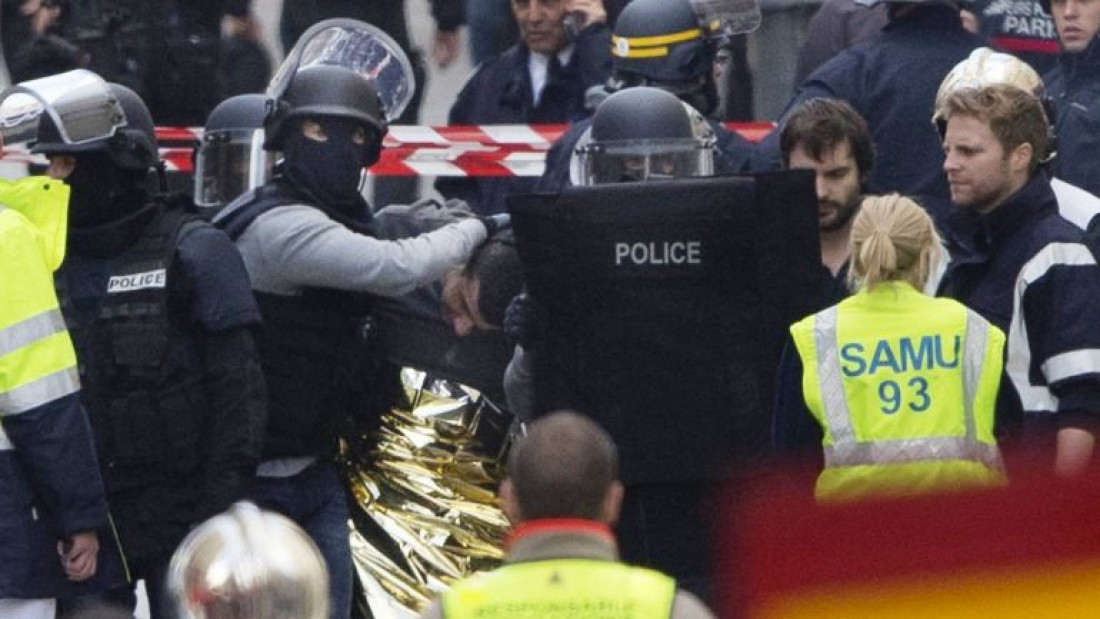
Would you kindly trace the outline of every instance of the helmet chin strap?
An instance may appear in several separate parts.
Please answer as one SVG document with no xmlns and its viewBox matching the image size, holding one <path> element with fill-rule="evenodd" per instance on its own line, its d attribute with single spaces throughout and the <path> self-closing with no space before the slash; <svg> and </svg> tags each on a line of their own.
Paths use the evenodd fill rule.
<svg viewBox="0 0 1100 619">
<path fill-rule="evenodd" d="M 158 193 L 167 193 L 169 189 L 166 166 L 165 161 L 158 159 L 154 166 L 158 182 Z"/>
</svg>

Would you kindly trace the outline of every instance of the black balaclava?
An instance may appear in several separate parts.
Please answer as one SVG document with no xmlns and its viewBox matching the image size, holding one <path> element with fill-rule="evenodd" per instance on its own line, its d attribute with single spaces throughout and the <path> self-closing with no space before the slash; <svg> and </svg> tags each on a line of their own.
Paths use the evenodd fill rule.
<svg viewBox="0 0 1100 619">
<path fill-rule="evenodd" d="M 327 140 L 322 142 L 308 138 L 299 129 L 291 131 L 285 142 L 283 171 L 290 183 L 318 201 L 317 206 L 354 219 L 362 219 L 368 206 L 360 194 L 360 179 L 370 141 L 379 139 L 373 132 L 367 129 L 367 143 L 357 144 L 352 141 L 353 131 L 362 124 L 353 120 L 335 117 L 313 117 L 324 129 Z"/>
<path fill-rule="evenodd" d="M 65 182 L 71 187 L 69 214 L 69 246 L 76 254 L 104 257 L 116 255 L 131 246 L 137 239 L 156 213 L 146 186 L 148 171 L 120 169 L 113 164 L 105 152 L 76 153 L 76 166 Z"/>
<path fill-rule="evenodd" d="M 69 221 L 73 228 L 90 228 L 104 225 L 124 219 L 146 205 L 148 201 L 148 194 L 144 184 L 147 172 L 119 169 L 105 152 L 76 153 L 76 164 L 74 170 L 64 181 L 71 188 Z"/>
</svg>

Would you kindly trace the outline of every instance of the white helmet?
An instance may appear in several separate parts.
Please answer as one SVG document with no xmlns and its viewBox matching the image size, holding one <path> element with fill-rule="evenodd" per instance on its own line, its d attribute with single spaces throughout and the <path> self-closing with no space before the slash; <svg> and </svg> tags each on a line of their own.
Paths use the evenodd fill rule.
<svg viewBox="0 0 1100 619">
<path fill-rule="evenodd" d="M 942 81 L 937 93 L 932 121 L 942 138 L 946 129 L 944 118 L 944 104 L 950 95 L 960 90 L 968 88 L 978 88 L 995 85 L 1008 85 L 1017 87 L 1035 96 L 1040 102 L 1048 120 L 1052 118 L 1049 99 L 1046 95 L 1044 85 L 1040 76 L 1030 65 L 1012 55 L 995 51 L 987 47 L 974 49 L 967 58 L 957 64 Z M 1050 160 L 1055 154 L 1055 137 L 1052 126 L 1048 149 L 1041 159 L 1045 162 Z"/>
<path fill-rule="evenodd" d="M 226 512 L 208 520 L 192 531 L 175 552 L 170 563 L 167 582 L 181 619 L 328 619 L 328 576 L 322 555 L 307 534 L 289 519 L 276 513 L 261 510 L 252 503 L 241 502 L 234 505 Z"/>
<path fill-rule="evenodd" d="M 1013 85 L 1043 99 L 1044 85 L 1038 73 L 1028 64 L 1012 55 L 995 51 L 985 46 L 972 51 L 969 56 L 954 67 L 941 82 L 936 97 L 933 123 L 939 125 L 942 115 L 942 106 L 950 94 L 965 88 L 977 88 L 1000 84 Z"/>
</svg>

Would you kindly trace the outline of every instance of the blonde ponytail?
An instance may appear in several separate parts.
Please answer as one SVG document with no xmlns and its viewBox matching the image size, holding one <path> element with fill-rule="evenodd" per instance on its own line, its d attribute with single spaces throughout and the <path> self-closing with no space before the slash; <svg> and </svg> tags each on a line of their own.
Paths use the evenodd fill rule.
<svg viewBox="0 0 1100 619">
<path fill-rule="evenodd" d="M 856 288 L 870 289 L 882 282 L 906 281 L 919 290 L 924 288 L 941 251 L 940 239 L 928 214 L 913 200 L 895 193 L 883 196 L 871 196 L 864 199 L 854 220 L 850 239 L 852 262 L 849 274 L 850 283 Z"/>
</svg>

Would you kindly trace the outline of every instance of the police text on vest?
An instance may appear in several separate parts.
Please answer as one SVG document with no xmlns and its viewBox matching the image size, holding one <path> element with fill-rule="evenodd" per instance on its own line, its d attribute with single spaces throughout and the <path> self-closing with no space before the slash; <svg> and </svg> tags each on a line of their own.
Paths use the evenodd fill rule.
<svg viewBox="0 0 1100 619">
<path fill-rule="evenodd" d="M 151 288 L 164 288 L 166 283 L 166 269 L 162 269 L 141 273 L 113 276 L 109 280 L 107 290 L 108 294 L 126 292 Z"/>
<path fill-rule="evenodd" d="M 701 264 L 702 243 L 698 241 L 664 241 L 658 242 L 615 243 L 615 265 L 620 266 L 626 263 L 636 265 L 668 265 Z"/>
</svg>

